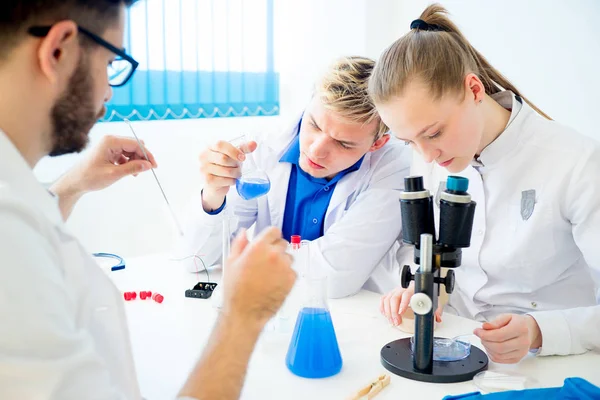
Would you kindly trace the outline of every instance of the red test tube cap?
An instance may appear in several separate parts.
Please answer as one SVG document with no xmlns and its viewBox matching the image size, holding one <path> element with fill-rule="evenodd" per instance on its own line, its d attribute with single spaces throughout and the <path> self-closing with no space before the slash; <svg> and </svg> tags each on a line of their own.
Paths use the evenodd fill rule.
<svg viewBox="0 0 600 400">
<path fill-rule="evenodd" d="M 165 298 L 161 295 L 157 293 L 155 293 L 152 297 L 152 299 L 158 303 L 162 303 L 164 299 Z"/>
</svg>

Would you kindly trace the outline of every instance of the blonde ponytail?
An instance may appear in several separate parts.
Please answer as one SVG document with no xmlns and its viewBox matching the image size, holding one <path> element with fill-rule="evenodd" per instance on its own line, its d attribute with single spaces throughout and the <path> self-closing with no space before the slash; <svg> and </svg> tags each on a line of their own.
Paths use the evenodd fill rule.
<svg viewBox="0 0 600 400">
<path fill-rule="evenodd" d="M 519 96 L 541 115 L 548 119 L 552 119 L 531 102 L 503 75 L 490 64 L 468 41 L 453 22 L 449 19 L 447 10 L 438 4 L 434 4 L 427 7 L 411 27 L 411 31 L 392 44 L 381 56 L 371 76 L 369 83 L 369 92 L 375 103 L 385 103 L 395 96 L 401 95 L 410 81 L 417 79 L 427 85 L 436 99 L 451 91 L 458 92 L 462 90 L 464 77 L 469 73 L 475 73 L 482 82 L 488 95 L 508 90 Z"/>
</svg>

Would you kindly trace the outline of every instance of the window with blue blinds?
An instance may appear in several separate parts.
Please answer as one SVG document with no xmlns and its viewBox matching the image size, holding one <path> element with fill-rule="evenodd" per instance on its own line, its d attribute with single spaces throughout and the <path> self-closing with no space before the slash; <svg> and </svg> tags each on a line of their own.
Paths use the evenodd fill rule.
<svg viewBox="0 0 600 400">
<path fill-rule="evenodd" d="M 125 48 L 140 64 L 130 82 L 114 90 L 112 99 L 107 105 L 107 113 L 102 121 L 141 120 L 152 120 L 249 116 L 266 116 L 279 114 L 279 77 L 274 68 L 273 43 L 273 0 L 147 0 L 137 3 L 128 10 L 125 33 Z"/>
</svg>

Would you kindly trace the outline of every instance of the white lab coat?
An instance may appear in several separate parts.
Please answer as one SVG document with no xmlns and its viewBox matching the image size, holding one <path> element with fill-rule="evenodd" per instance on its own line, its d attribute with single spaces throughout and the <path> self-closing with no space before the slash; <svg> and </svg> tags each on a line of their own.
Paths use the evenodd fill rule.
<svg viewBox="0 0 600 400">
<path fill-rule="evenodd" d="M 77 400 L 86 398 L 109 399 L 140 399 L 121 295 L 106 275 L 65 227 L 56 199 L 39 184 L 23 158 L 4 133 L 0 132 L 0 252 L 2 260 L 0 267 L 0 382 L 0 399 L 40 399 Z"/>
<path fill-rule="evenodd" d="M 462 266 L 456 269 L 456 288 L 449 301 L 446 311 L 481 321 L 490 320 L 502 313 L 529 313 L 536 319 L 543 336 L 541 355 L 581 353 L 591 349 L 600 349 L 600 306 L 596 305 L 596 285 L 591 275 L 592 270 L 600 271 L 600 144 L 557 123 L 543 118 L 524 102 L 520 104 L 509 91 L 494 96 L 499 103 L 512 111 L 510 120 L 504 132 L 482 152 L 479 159 L 459 174 L 470 179 L 469 192 L 477 203 L 470 249 L 463 249 Z M 426 187 L 439 199 L 440 182 L 445 182 L 448 172 L 436 164 L 425 164 L 420 156 L 414 156 L 412 174 L 424 176 Z M 522 191 L 535 190 L 535 205 L 529 219 L 522 216 Z M 439 207 L 435 205 L 436 223 L 439 223 Z"/>
<path fill-rule="evenodd" d="M 399 201 L 399 191 L 403 189 L 403 180 L 410 168 L 410 149 L 393 137 L 383 148 L 371 153 L 367 153 L 359 169 L 343 177 L 336 185 L 325 215 L 324 236 L 304 246 L 296 257 L 303 262 L 310 261 L 310 268 L 325 272 L 328 277 L 329 297 L 341 297 L 353 294 L 363 288 L 382 293 L 392 289 L 399 283 L 399 266 L 395 256 L 400 246 L 397 239 L 401 231 L 401 219 Z M 291 164 L 278 162 L 298 132 L 298 120 L 291 130 L 268 137 L 260 143 L 253 156 L 259 168 L 267 172 L 272 186 L 268 195 L 249 201 L 241 200 L 234 187 L 228 192 L 225 209 L 218 215 L 210 215 L 203 211 L 199 192 L 191 202 L 182 244 L 178 251 L 183 255 L 201 254 L 206 266 L 219 262 L 222 250 L 222 219 L 229 210 L 236 209 L 235 214 L 239 216 L 239 226 L 247 228 L 254 224 L 257 233 L 270 226 L 282 228 Z"/>
</svg>

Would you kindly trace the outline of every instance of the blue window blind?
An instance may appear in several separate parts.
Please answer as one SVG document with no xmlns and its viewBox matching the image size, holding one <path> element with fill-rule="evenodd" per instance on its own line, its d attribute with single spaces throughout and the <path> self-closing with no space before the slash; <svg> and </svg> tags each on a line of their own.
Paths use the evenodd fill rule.
<svg viewBox="0 0 600 400">
<path fill-rule="evenodd" d="M 128 11 L 126 23 L 125 42 L 126 49 L 140 64 L 130 82 L 122 87 L 114 89 L 113 97 L 107 105 L 107 113 L 102 121 L 145 120 L 247 116 L 266 116 L 279 114 L 279 76 L 274 67 L 273 44 L 273 0 L 146 0 L 137 3 Z"/>
</svg>

